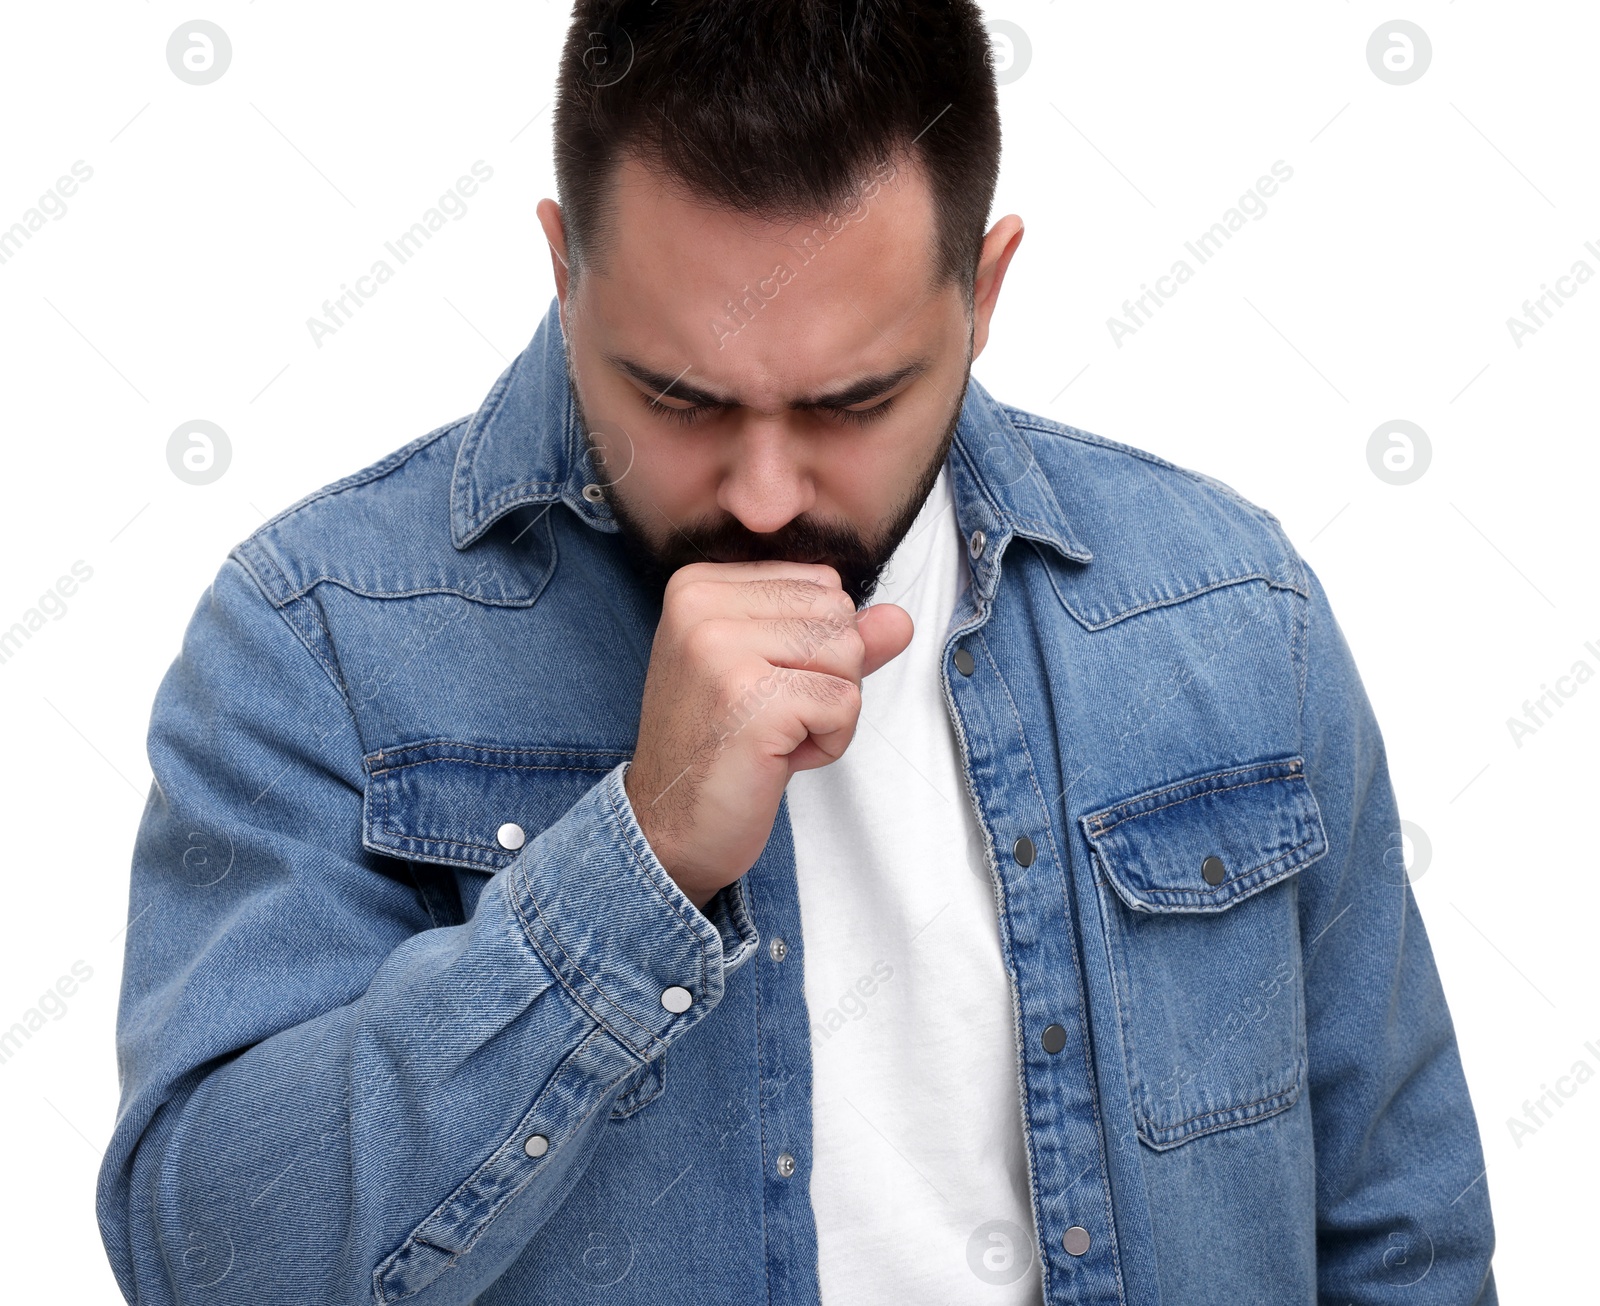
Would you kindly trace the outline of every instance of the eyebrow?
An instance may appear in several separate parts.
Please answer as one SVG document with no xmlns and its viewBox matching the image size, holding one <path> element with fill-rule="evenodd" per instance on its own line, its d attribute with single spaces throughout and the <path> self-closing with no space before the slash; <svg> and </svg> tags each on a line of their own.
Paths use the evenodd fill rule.
<svg viewBox="0 0 1600 1306">
<path fill-rule="evenodd" d="M 829 409 L 846 407 L 877 396 L 908 379 L 922 374 L 931 367 L 932 360 L 922 356 L 889 371 L 861 378 L 838 388 L 815 395 L 791 400 L 789 406 L 797 410 Z M 606 361 L 651 391 L 657 399 L 669 393 L 674 397 L 702 406 L 730 407 L 739 405 L 736 399 L 684 382 L 682 378 L 689 370 L 688 366 L 675 376 L 649 367 L 639 362 L 617 354 L 605 354 Z"/>
</svg>

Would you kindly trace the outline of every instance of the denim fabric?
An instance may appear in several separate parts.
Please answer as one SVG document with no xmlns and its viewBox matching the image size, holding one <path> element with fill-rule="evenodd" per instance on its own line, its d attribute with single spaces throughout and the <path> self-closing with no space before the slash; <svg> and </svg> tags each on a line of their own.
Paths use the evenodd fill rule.
<svg viewBox="0 0 1600 1306">
<path fill-rule="evenodd" d="M 232 550 L 198 604 L 154 703 L 147 748 L 155 777 L 135 844 L 118 1039 L 122 1105 L 99 1179 L 97 1218 L 122 1292 L 143 1303 L 816 1303 L 816 1234 L 809 1202 L 810 1026 L 787 802 L 757 865 L 699 911 L 663 872 L 623 791 L 657 613 L 630 571 L 575 423 L 555 305 L 480 409 L 284 510 Z M 997 401 L 972 380 L 948 462 L 960 529 L 988 537 L 946 633 L 942 679 L 991 868 L 1016 1018 L 1016 1062 L 1045 1301 L 1203 1306 L 1495 1302 L 1484 1162 L 1445 1000 L 1402 862 L 1383 741 L 1323 587 L 1272 516 L 1212 478 Z M 1062 1246 L 1072 1226 L 1089 1232 L 1084 1255 Z M 686 1011 L 662 1004 L 669 985 L 689 990 Z M 1055 1054 L 1040 1042 L 1050 1024 L 1067 1031 Z"/>
</svg>

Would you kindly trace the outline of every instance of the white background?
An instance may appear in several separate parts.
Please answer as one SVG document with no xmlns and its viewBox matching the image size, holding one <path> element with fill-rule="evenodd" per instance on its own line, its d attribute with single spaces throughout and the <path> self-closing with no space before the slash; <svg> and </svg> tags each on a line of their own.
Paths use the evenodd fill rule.
<svg viewBox="0 0 1600 1306">
<path fill-rule="evenodd" d="M 1518 345 L 1505 323 L 1580 258 L 1600 273 L 1595 7 L 1431 2 L 1101 6 L 1035 0 L 986 10 L 1027 33 L 1027 67 L 1001 87 L 1006 152 L 994 216 L 1017 211 L 1028 227 L 976 374 L 998 397 L 1215 475 L 1276 514 L 1326 584 L 1382 723 L 1402 816 L 1427 833 L 1432 859 L 1411 873 L 1452 1008 L 1484 1139 L 1504 1301 L 1569 1301 L 1592 1293 L 1593 1176 L 1600 1167 L 1600 1082 L 1585 1083 L 1520 1146 L 1506 1121 L 1581 1060 L 1600 1072 L 1596 971 L 1595 738 L 1600 676 L 1518 747 L 1506 722 L 1580 660 L 1600 673 L 1594 386 L 1600 277 Z M 78 960 L 93 970 L 66 1007 L 0 1068 L 6 1155 L 7 1296 L 27 1274 L 56 1300 L 116 1301 L 93 1218 L 92 1185 L 118 1100 L 113 1038 L 131 845 L 150 779 L 143 741 L 152 698 L 190 615 L 228 550 L 272 513 L 476 405 L 535 328 L 554 290 L 533 206 L 553 192 L 548 111 L 565 10 L 553 3 L 344 6 L 216 2 L 200 10 L 166 3 L 7 7 L 0 45 L 0 231 L 82 159 L 94 175 L 0 270 L 0 384 L 5 424 L 0 629 L 19 619 L 76 560 L 94 574 L 0 670 L 8 885 L 0 975 L 0 1027 L 7 1027 Z M 305 323 L 479 159 L 494 169 L 469 206 L 335 335 L 315 345 Z M 1294 170 L 1267 208 L 1119 347 L 1106 324 L 1280 158 Z M 186 85 L 167 66 L 168 35 L 196 16 L 220 24 L 232 41 L 231 65 L 212 85 Z M 1368 36 L 1398 15 L 1428 32 L 1433 61 L 1410 85 L 1389 85 L 1368 67 Z M 211 485 L 184 484 L 167 466 L 173 429 L 198 417 L 225 429 L 232 462 Z M 1420 424 L 1433 447 L 1425 475 L 1396 487 L 1369 468 L 1368 438 L 1393 418 Z"/>
</svg>

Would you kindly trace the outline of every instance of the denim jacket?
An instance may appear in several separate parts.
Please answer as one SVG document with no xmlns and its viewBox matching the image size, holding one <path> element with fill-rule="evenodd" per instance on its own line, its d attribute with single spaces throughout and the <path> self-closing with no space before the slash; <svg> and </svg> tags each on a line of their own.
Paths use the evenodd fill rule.
<svg viewBox="0 0 1600 1306">
<path fill-rule="evenodd" d="M 574 413 L 555 305 L 477 410 L 285 509 L 232 550 L 198 603 L 154 702 L 147 744 L 154 779 L 135 842 L 118 1031 L 121 1107 L 98 1181 L 97 1219 L 122 1293 L 143 1303 L 712 1304 L 817 1303 L 816 1228 L 808 1197 L 811 1065 L 792 833 L 785 799 L 759 861 L 699 911 L 668 876 L 639 828 L 624 789 L 658 609 L 629 568 Z M 1209 476 L 997 401 L 972 379 L 947 461 L 961 535 L 985 539 L 944 638 L 942 688 L 984 838 L 1014 1016 L 1017 1084 L 1044 1299 L 1053 1306 L 1495 1302 L 1484 1163 L 1449 1013 L 1404 865 L 1382 737 L 1322 585 L 1272 516 Z"/>
</svg>

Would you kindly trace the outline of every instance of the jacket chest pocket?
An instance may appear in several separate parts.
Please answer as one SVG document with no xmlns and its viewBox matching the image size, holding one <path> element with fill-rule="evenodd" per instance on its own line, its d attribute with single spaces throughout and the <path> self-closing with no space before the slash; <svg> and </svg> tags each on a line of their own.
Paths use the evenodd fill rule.
<svg viewBox="0 0 1600 1306">
<path fill-rule="evenodd" d="M 1155 789 L 1080 818 L 1096 862 L 1103 923 L 1137 1128 L 1142 1141 L 1156 1149 L 1170 1148 L 1197 1136 L 1270 1116 L 1295 1104 L 1304 1083 L 1306 1055 L 1295 874 L 1328 851 L 1319 811 L 1298 756 L 1221 770 Z"/>
<path fill-rule="evenodd" d="M 367 775 L 363 814 L 363 843 L 374 852 L 418 864 L 418 888 L 431 914 L 444 925 L 470 913 L 483 886 L 630 754 L 626 751 L 494 746 L 455 740 L 429 740 L 383 749 L 364 758 Z M 663 1055 L 639 1067 L 623 1080 L 611 1117 L 627 1117 L 655 1099 L 664 1088 Z"/>
</svg>

